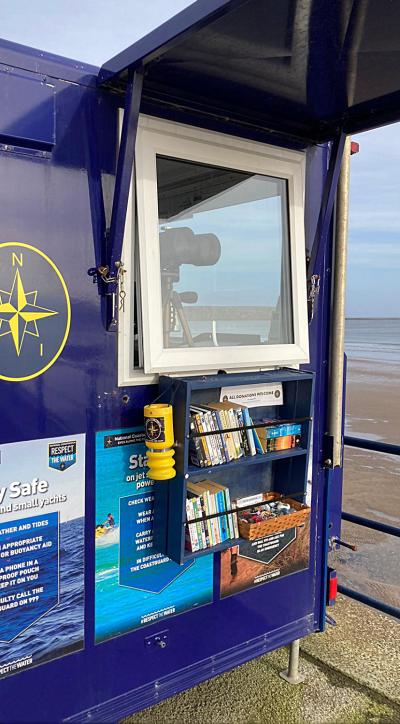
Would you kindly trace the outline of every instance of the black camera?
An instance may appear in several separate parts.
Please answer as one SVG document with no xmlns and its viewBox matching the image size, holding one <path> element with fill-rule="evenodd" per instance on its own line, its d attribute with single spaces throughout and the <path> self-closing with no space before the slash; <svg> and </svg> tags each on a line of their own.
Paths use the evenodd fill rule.
<svg viewBox="0 0 400 724">
<path fill-rule="evenodd" d="M 179 267 L 183 264 L 188 264 L 196 266 L 211 266 L 216 264 L 220 258 L 221 252 L 221 245 L 217 236 L 211 233 L 207 234 L 196 234 L 188 227 L 181 227 L 162 230 L 159 237 L 160 241 L 160 254 L 161 272 L 179 276 Z"/>
</svg>

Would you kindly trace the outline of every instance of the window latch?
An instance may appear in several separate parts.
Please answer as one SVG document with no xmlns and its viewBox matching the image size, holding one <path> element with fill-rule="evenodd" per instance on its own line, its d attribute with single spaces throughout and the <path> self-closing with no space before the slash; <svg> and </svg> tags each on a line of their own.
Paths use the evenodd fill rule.
<svg viewBox="0 0 400 724">
<path fill-rule="evenodd" d="M 315 308 L 320 289 L 320 276 L 315 274 L 314 273 L 308 281 L 308 294 L 307 298 L 308 306 L 308 319 L 309 323 L 313 320 L 314 316 Z"/>
<path fill-rule="evenodd" d="M 92 277 L 93 283 L 98 283 L 100 280 L 106 284 L 114 284 L 119 283 L 123 280 L 123 276 L 126 272 L 123 262 L 117 261 L 115 264 L 117 271 L 114 276 L 109 276 L 109 271 L 110 271 L 108 266 L 100 266 L 96 268 L 92 268 L 88 270 L 88 275 Z"/>
</svg>

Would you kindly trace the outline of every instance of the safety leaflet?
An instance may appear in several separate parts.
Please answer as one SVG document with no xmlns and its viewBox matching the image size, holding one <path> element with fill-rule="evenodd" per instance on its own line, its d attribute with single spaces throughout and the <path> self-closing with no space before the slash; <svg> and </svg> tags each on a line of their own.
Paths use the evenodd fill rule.
<svg viewBox="0 0 400 724">
<path fill-rule="evenodd" d="M 147 462 L 143 428 L 134 428 L 98 432 L 96 438 L 96 527 L 95 531 L 96 553 L 96 601 L 95 634 L 97 643 L 212 602 L 213 596 L 213 555 L 208 555 L 180 566 L 155 549 L 153 539 L 154 505 L 153 482 L 147 478 Z"/>
<path fill-rule="evenodd" d="M 83 648 L 84 632 L 84 507 L 85 435 L 80 434 L 70 436 L 0 445 L 0 678 L 65 655 Z"/>
</svg>

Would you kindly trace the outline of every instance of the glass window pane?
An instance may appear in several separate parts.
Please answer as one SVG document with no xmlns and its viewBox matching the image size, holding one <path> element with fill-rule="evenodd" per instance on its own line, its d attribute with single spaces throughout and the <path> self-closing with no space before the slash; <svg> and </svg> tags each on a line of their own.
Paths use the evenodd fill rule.
<svg viewBox="0 0 400 724">
<path fill-rule="evenodd" d="M 164 340 L 164 348 L 178 347 L 288 344 L 294 341 L 293 335 L 286 180 L 165 157 L 157 156 L 158 205 Z"/>
</svg>

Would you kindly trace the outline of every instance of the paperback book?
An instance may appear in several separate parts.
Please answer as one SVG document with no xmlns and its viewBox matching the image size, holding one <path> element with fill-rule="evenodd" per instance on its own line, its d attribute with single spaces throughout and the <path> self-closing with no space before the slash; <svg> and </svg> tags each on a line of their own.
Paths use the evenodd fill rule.
<svg viewBox="0 0 400 724">
<path fill-rule="evenodd" d="M 229 488 L 210 480 L 204 480 L 194 483 L 188 482 L 187 487 L 186 514 L 187 523 L 186 527 L 185 544 L 186 549 L 193 552 L 210 548 L 227 540 L 238 538 L 239 534 L 236 513 L 228 512 L 232 510 Z"/>
<path fill-rule="evenodd" d="M 242 405 L 228 401 L 214 401 L 201 405 L 190 405 L 190 426 L 191 434 L 189 455 L 191 464 L 201 467 L 216 466 L 245 457 L 291 449 L 301 446 L 302 425 L 298 423 L 282 423 L 278 420 L 267 418 L 253 421 L 248 408 Z"/>
</svg>

